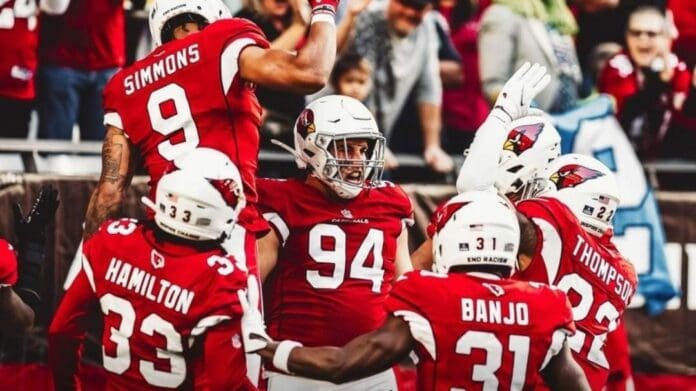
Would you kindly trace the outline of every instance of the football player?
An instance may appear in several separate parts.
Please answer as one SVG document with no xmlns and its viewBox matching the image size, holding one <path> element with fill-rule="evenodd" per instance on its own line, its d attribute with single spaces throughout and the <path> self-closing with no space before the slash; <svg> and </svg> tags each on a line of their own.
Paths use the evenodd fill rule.
<svg viewBox="0 0 696 391">
<path fill-rule="evenodd" d="M 247 274 L 243 263 L 238 262 L 221 248 L 221 241 L 231 232 L 245 203 L 241 177 L 235 165 L 222 152 L 207 150 L 208 159 L 198 158 L 205 161 L 207 168 L 205 175 L 194 170 L 180 169 L 163 175 L 158 186 L 154 202 L 143 196 L 143 203 L 154 211 L 154 220 L 140 222 L 127 218 L 105 222 L 83 246 L 82 269 L 62 300 L 49 330 L 49 361 L 57 390 L 79 389 L 78 372 L 87 319 L 96 310 L 102 315 L 103 331 L 102 344 L 103 364 L 110 390 L 204 389 L 219 390 L 238 390 L 253 389 L 246 376 L 245 358 L 240 335 L 240 318 L 242 313 L 236 290 L 247 287 Z"/>
<path fill-rule="evenodd" d="M 45 257 L 46 227 L 52 220 L 59 203 L 56 190 L 49 186 L 43 186 L 30 211 L 25 218 L 19 204 L 14 205 L 15 232 L 18 238 L 18 244 L 19 263 L 14 249 L 8 242 L 0 238 L 0 319 L 0 331 L 7 334 L 20 334 L 28 331 L 34 322 L 35 313 L 41 300 L 41 275 Z"/>
<path fill-rule="evenodd" d="M 240 224 L 232 239 L 247 242 L 243 247 L 232 243 L 230 250 L 247 249 L 234 255 L 241 261 L 246 261 L 255 272 L 255 234 L 268 230 L 267 224 L 256 213 L 255 175 L 257 168 L 261 108 L 254 94 L 254 84 L 306 93 L 319 90 L 327 79 L 336 56 L 336 36 L 334 16 L 338 0 L 311 0 L 311 21 L 305 44 L 296 54 L 271 48 L 259 27 L 248 20 L 232 18 L 221 0 L 155 0 L 149 15 L 149 26 L 156 47 L 150 55 L 116 74 L 105 87 L 104 96 L 106 133 L 102 153 L 102 170 L 101 177 L 88 206 L 83 237 L 88 238 L 106 218 L 118 217 L 125 191 L 129 185 L 134 167 L 135 147 L 139 149 L 151 180 L 151 197 L 162 174 L 171 161 L 197 148 L 206 147 L 222 151 L 239 167 L 249 205 L 240 216 Z"/>
<path fill-rule="evenodd" d="M 603 349 L 607 333 L 615 329 L 620 315 L 629 303 L 636 287 L 636 276 L 632 266 L 621 256 L 611 242 L 611 220 L 618 204 L 618 190 L 612 173 L 600 163 L 590 158 L 574 155 L 558 160 L 560 138 L 551 124 L 541 117 L 530 117 L 539 124 L 532 126 L 513 126 L 529 102 L 529 95 L 525 95 L 527 73 L 518 72 L 508 82 L 490 115 L 479 130 L 460 173 L 457 183 L 458 191 L 482 190 L 499 191 L 515 201 L 522 234 L 519 255 L 519 278 L 549 283 L 568 292 L 572 290 L 574 317 L 579 331 L 569 343 L 574 355 L 584 369 L 593 390 L 600 390 L 606 382 L 608 365 Z M 429 229 L 432 235 L 448 217 L 449 209 L 456 208 L 457 196 L 435 213 L 433 223 Z M 421 268 L 428 266 L 427 250 L 431 244 L 427 241 L 414 257 L 414 264 Z M 537 197 L 551 183 L 557 191 L 548 193 L 550 197 Z M 480 176 L 481 170 L 497 174 L 490 176 Z M 550 163 L 549 174 L 543 175 Z"/>
<path fill-rule="evenodd" d="M 547 383 L 557 390 L 590 390 L 581 370 L 572 358 L 566 343 L 566 336 L 574 332 L 571 309 L 565 294 L 546 285 L 509 279 L 515 267 L 520 234 L 515 212 L 505 199 L 489 192 L 474 192 L 461 195 L 461 203 L 433 239 L 435 273 L 424 271 L 408 272 L 396 282 L 384 305 L 389 315 L 379 329 L 355 338 L 342 347 L 302 347 L 301 342 L 290 340 L 273 343 L 264 332 L 260 315 L 254 306 L 255 294 L 251 289 L 246 297 L 242 292 L 239 297 L 245 309 L 243 330 L 248 349 L 258 352 L 278 369 L 285 372 L 339 383 L 362 378 L 386 369 L 404 359 L 413 349 L 418 357 L 418 390 L 463 390 L 532 389 L 537 383 L 539 370 Z"/>
<path fill-rule="evenodd" d="M 342 345 L 361 334 L 377 329 L 386 317 L 382 304 L 396 277 L 411 269 L 406 226 L 412 224 L 412 208 L 409 198 L 397 185 L 381 180 L 384 162 L 384 140 L 371 113 L 361 102 L 346 96 L 332 95 L 314 100 L 299 116 L 294 127 L 294 149 L 285 147 L 296 156 L 298 167 L 304 170 L 304 178 L 283 180 L 261 179 L 257 181 L 260 208 L 273 230 L 259 241 L 259 257 L 262 280 L 266 280 L 265 307 L 270 335 L 278 339 L 293 339 L 309 346 Z M 339 387 L 319 381 L 293 377 L 270 367 L 269 391 L 286 390 L 397 389 L 394 372 L 387 366 L 371 377 Z"/>
</svg>

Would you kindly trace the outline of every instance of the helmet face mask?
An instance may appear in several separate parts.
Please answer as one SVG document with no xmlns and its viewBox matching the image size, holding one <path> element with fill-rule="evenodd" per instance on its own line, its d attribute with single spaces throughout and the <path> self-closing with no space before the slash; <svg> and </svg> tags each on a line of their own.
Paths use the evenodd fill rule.
<svg viewBox="0 0 696 391">
<path fill-rule="evenodd" d="M 297 119 L 294 129 L 295 148 L 294 153 L 299 169 L 310 168 L 313 175 L 325 184 L 340 198 L 349 199 L 357 197 L 363 189 L 380 186 L 384 167 L 385 140 L 379 131 L 372 115 L 367 108 L 358 101 L 347 96 L 331 95 L 310 103 Z"/>
</svg>

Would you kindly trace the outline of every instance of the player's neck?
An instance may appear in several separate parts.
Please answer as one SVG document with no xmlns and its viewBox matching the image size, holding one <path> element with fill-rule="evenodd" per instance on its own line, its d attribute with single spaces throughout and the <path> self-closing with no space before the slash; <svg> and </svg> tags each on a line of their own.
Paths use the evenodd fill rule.
<svg viewBox="0 0 696 391">
<path fill-rule="evenodd" d="M 332 201 L 339 202 L 343 203 L 349 201 L 342 198 L 335 194 L 333 190 L 318 178 L 312 174 L 308 174 L 305 180 L 306 184 L 316 189 L 320 192 L 327 198 L 331 199 Z"/>
</svg>

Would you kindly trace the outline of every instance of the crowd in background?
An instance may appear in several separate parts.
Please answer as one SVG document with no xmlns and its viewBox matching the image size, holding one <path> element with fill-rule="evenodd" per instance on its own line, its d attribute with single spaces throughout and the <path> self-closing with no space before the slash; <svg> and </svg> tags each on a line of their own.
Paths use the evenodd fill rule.
<svg viewBox="0 0 696 391">
<path fill-rule="evenodd" d="M 611 95 L 616 102 L 616 116 L 643 162 L 661 158 L 696 159 L 696 76 L 696 1 L 684 0 L 343 0 L 338 14 L 337 37 L 339 56 L 328 86 L 318 94 L 340 93 L 360 99 L 370 108 L 387 140 L 386 167 L 397 168 L 397 154 L 420 154 L 433 171 L 444 173 L 453 170 L 452 154 L 459 154 L 467 148 L 506 79 L 527 60 L 545 65 L 552 75 L 551 85 L 537 97 L 536 105 L 553 115 L 571 111 L 598 92 Z M 72 0 L 66 5 L 50 8 L 51 1 L 39 0 L 36 8 L 9 4 L 14 20 L 8 23 L 5 10 L 0 16 L 0 49 L 8 54 L 0 64 L 0 111 L 4 114 L 0 137 L 27 138 L 31 110 L 38 112 L 38 139 L 72 139 L 75 123 L 79 129 L 79 140 L 102 140 L 104 132 L 101 94 L 106 81 L 119 68 L 148 51 L 146 20 L 139 9 L 148 9 L 147 1 L 99 0 Z M 308 10 L 303 0 L 246 0 L 226 2 L 235 16 L 250 19 L 260 26 L 273 47 L 294 50 L 302 46 L 308 25 Z M 258 88 L 257 95 L 264 109 L 262 132 L 267 149 L 272 137 L 291 143 L 294 120 L 310 97 Z M 24 30 L 29 40 L 17 40 L 17 28 Z"/>
</svg>

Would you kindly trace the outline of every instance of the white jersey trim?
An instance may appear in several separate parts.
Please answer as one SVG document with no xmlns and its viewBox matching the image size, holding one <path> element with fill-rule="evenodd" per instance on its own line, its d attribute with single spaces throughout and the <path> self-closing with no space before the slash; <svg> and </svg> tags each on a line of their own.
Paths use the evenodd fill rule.
<svg viewBox="0 0 696 391">
<path fill-rule="evenodd" d="M 551 359 L 553 357 L 557 355 L 561 350 L 565 341 L 570 334 L 570 331 L 564 328 L 560 328 L 555 330 L 552 336 L 552 340 L 546 355 L 542 364 L 539 369 L 540 371 L 544 369 Z"/>
<path fill-rule="evenodd" d="M 288 226 L 279 214 L 274 212 L 262 213 L 265 220 L 274 225 L 280 234 L 281 236 L 283 246 L 288 238 L 290 232 Z"/>
<path fill-rule="evenodd" d="M 94 279 L 94 274 L 88 259 L 84 253 L 82 253 L 82 267 L 93 291 L 94 292 L 96 293 L 96 285 Z"/>
<path fill-rule="evenodd" d="M 118 128 L 122 130 L 124 129 L 121 117 L 120 116 L 117 112 L 109 112 L 104 114 L 104 125 L 110 125 Z"/>
<path fill-rule="evenodd" d="M 562 241 L 556 229 L 549 223 L 545 220 L 540 218 L 532 218 L 532 221 L 538 226 L 542 233 L 542 245 L 541 254 L 544 261 L 548 279 L 548 283 L 553 285 L 557 276 L 559 271 L 562 253 Z"/>
<path fill-rule="evenodd" d="M 393 315 L 401 317 L 408 322 L 411 333 L 414 339 L 422 345 L 430 355 L 433 360 L 436 360 L 436 344 L 433 329 L 429 321 L 421 315 L 412 311 L 404 310 L 394 311 Z"/>
<path fill-rule="evenodd" d="M 220 58 L 220 68 L 222 85 L 224 93 L 227 94 L 238 72 L 238 61 L 241 51 L 247 46 L 252 45 L 256 45 L 256 42 L 250 38 L 241 38 L 234 41 L 225 48 Z"/>
<path fill-rule="evenodd" d="M 200 336 L 204 333 L 210 328 L 217 325 L 222 322 L 231 319 L 231 317 L 226 315 L 213 315 L 202 318 L 192 329 L 188 340 L 188 344 L 189 348 L 192 347 L 196 337 Z"/>
</svg>

